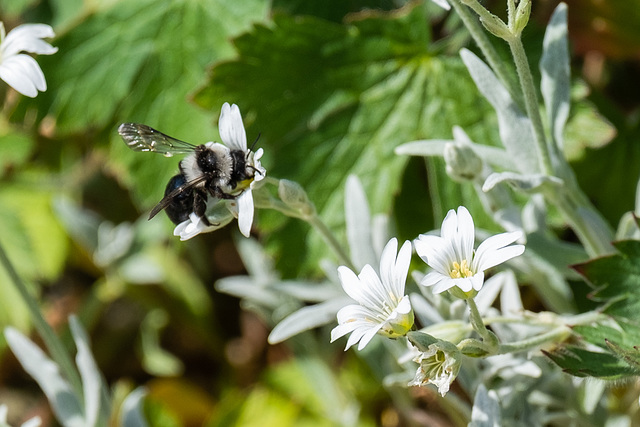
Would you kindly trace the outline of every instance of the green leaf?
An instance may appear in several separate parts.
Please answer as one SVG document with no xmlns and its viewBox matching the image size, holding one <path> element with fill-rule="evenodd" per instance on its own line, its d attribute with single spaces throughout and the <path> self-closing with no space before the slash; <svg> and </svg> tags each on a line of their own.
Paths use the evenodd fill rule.
<svg viewBox="0 0 640 427">
<path fill-rule="evenodd" d="M 622 319 L 639 328 L 640 324 L 637 314 L 640 309 L 640 241 L 629 240 L 613 243 L 619 253 L 614 255 L 598 258 L 573 267 L 596 289 L 591 295 L 593 300 L 605 303 L 603 312 L 612 316 L 617 320 Z"/>
<path fill-rule="evenodd" d="M 583 158 L 587 149 L 595 149 L 600 148 L 611 142 L 617 133 L 616 128 L 599 113 L 597 109 L 592 103 L 585 99 L 580 99 L 579 102 L 572 106 L 572 111 L 565 128 L 565 136 L 564 153 L 569 161 L 575 161 Z"/>
<path fill-rule="evenodd" d="M 501 140 L 507 152 L 513 158 L 514 169 L 523 174 L 530 174 L 538 172 L 538 155 L 536 151 L 532 125 L 530 119 L 522 113 L 507 91 L 487 65 L 469 50 L 463 49 L 461 55 L 479 90 L 491 104 L 497 113 Z"/>
<path fill-rule="evenodd" d="M 144 398 L 147 392 L 144 388 L 140 387 L 130 393 L 123 402 L 121 407 L 120 422 L 121 426 L 134 427 L 147 427 L 147 423 L 145 419 L 143 410 Z"/>
<path fill-rule="evenodd" d="M 407 333 L 407 337 L 411 343 L 415 345 L 420 351 L 427 351 L 429 346 L 439 341 L 438 339 L 426 333 L 418 331 L 411 331 Z"/>
<path fill-rule="evenodd" d="M 24 98 L 13 115 L 12 120 L 19 120 L 27 115 L 29 109 L 36 109 L 38 121 L 46 116 L 55 117 L 55 134 L 62 138 L 74 133 L 110 130 L 113 146 L 109 157 L 112 162 L 127 169 L 118 177 L 128 183 L 136 183 L 135 199 L 146 207 L 160 200 L 170 176 L 176 173 L 179 160 L 169 161 L 161 156 L 130 152 L 116 133 L 117 122 L 142 122 L 180 139 L 198 144 L 217 139 L 214 124 L 218 116 L 198 108 L 189 101 L 189 96 L 203 80 L 211 63 L 231 57 L 232 51 L 229 39 L 245 30 L 253 21 L 265 19 L 267 8 L 266 0 L 250 0 L 239 2 L 192 0 L 167 1 L 145 0 L 132 2 L 121 0 L 93 10 L 57 38 L 53 44 L 60 49 L 55 55 L 37 57 L 47 79 L 48 89 L 35 100 Z M 220 108 L 225 99 L 217 99 L 215 108 Z"/>
<path fill-rule="evenodd" d="M 551 135 L 558 147 L 563 148 L 563 131 L 569 114 L 570 98 L 570 74 L 567 21 L 567 4 L 561 3 L 555 10 L 547 27 L 543 44 L 543 54 L 539 65 L 541 73 L 541 89 L 547 113 L 547 118 L 550 128 Z"/>
<path fill-rule="evenodd" d="M 348 388 L 343 388 L 334 370 L 319 358 L 301 358 L 297 360 L 283 364 L 267 372 L 267 383 L 284 396 L 292 400 L 306 412 L 310 413 L 317 425 L 354 425 L 358 424 L 359 405 Z"/>
<path fill-rule="evenodd" d="M 590 351 L 576 345 L 565 346 L 546 354 L 567 372 L 579 376 L 592 376 L 609 379 L 640 375 L 640 354 L 636 347 L 640 341 L 640 322 L 637 316 L 640 305 L 640 241 L 629 240 L 614 243 L 619 253 L 609 256 L 599 258 L 574 266 L 577 271 L 584 276 L 595 291 L 590 294 L 591 298 L 602 303 L 602 312 L 611 316 L 615 323 L 611 325 L 606 324 L 583 325 L 574 327 L 574 331 L 586 341 L 602 348 L 601 352 Z"/>
<path fill-rule="evenodd" d="M 60 368 L 34 343 L 21 333 L 12 327 L 8 327 L 4 331 L 6 339 L 14 354 L 27 373 L 36 381 L 51 404 L 52 409 L 56 417 L 61 424 L 67 426 L 79 426 L 84 425 L 84 409 L 79 396 L 75 395 L 73 389 L 60 373 Z"/>
<path fill-rule="evenodd" d="M 34 140 L 23 133 L 13 132 L 9 131 L 9 132 L 0 136 L 0 174 L 7 168 L 16 165 L 21 165 L 27 160 L 33 149 L 34 144 Z"/>
<path fill-rule="evenodd" d="M 572 375 L 580 377 L 595 377 L 612 380 L 640 374 L 640 371 L 635 370 L 611 354 L 590 351 L 577 347 L 569 347 L 555 350 L 551 353 L 542 351 L 566 372 Z"/>
<path fill-rule="evenodd" d="M 312 329 L 326 324 L 335 320 L 337 312 L 343 307 L 349 303 L 348 298 L 340 298 L 313 305 L 304 307 L 289 315 L 274 327 L 268 338 L 269 343 L 273 345 L 286 340 L 304 331 Z"/>
<path fill-rule="evenodd" d="M 53 213 L 51 206 L 51 195 L 47 190 L 37 189 L 33 186 L 21 184 L 4 185 L 0 190 L 0 235 L 3 244 L 19 274 L 27 280 L 40 279 L 51 280 L 57 278 L 62 271 L 68 251 L 68 241 L 62 228 Z M 43 184 L 39 176 L 32 176 L 38 183 Z"/>
<path fill-rule="evenodd" d="M 484 385 L 485 384 L 480 384 L 477 389 L 474 399 L 471 420 L 469 427 L 492 427 L 501 425 L 501 411 L 499 403 L 499 398 L 496 392 L 492 390 L 488 391 Z"/>
<path fill-rule="evenodd" d="M 411 5 L 392 13 L 367 13 L 341 25 L 310 17 L 275 16 L 270 27 L 258 25 L 250 32 L 234 40 L 239 55 L 236 60 L 221 63 L 213 68 L 210 81 L 194 98 L 204 108 L 216 109 L 219 99 L 233 99 L 243 110 L 250 138 L 260 132 L 262 136 L 260 142 L 266 146 L 264 160 L 271 176 L 290 179 L 302 184 L 325 221 L 332 227 L 344 225 L 344 187 L 348 175 L 354 174 L 361 180 L 373 214 L 391 211 L 394 195 L 398 190 L 406 159 L 394 155 L 394 148 L 403 142 L 429 137 L 449 136 L 454 123 L 473 129 L 478 127 L 488 109 L 486 104 L 476 105 L 480 98 L 459 59 L 439 57 L 429 49 L 430 38 L 428 23 L 423 8 Z M 279 242 L 288 266 L 322 254 L 318 251 L 308 255 L 298 242 Z M 318 238 L 314 245 L 322 247 Z"/>
</svg>

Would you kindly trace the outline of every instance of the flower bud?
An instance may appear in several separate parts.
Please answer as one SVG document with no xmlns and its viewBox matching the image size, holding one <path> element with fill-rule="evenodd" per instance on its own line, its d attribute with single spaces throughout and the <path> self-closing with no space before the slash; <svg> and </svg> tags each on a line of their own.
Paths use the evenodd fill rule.
<svg viewBox="0 0 640 427">
<path fill-rule="evenodd" d="M 452 179 L 459 182 L 472 181 L 481 174 L 483 167 L 482 160 L 469 145 L 457 142 L 448 142 L 444 148 L 444 157 L 446 164 L 446 172 Z"/>
<path fill-rule="evenodd" d="M 528 23 L 531 11 L 531 0 L 520 0 L 520 1 L 516 10 L 515 23 L 513 30 L 514 35 L 519 36 Z"/>
<path fill-rule="evenodd" d="M 278 193 L 281 200 L 289 207 L 306 215 L 312 215 L 315 210 L 315 208 L 308 198 L 308 197 L 302 186 L 296 182 L 284 179 L 279 180 Z"/>
<path fill-rule="evenodd" d="M 488 14 L 487 16 L 481 16 L 481 22 L 486 29 L 490 32 L 496 36 L 505 40 L 512 38 L 512 34 L 508 26 L 498 17 L 492 14 Z"/>
</svg>

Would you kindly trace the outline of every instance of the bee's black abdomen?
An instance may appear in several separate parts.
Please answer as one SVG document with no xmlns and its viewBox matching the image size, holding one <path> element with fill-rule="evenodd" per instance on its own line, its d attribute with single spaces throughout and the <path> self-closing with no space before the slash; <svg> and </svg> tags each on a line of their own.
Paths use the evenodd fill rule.
<svg viewBox="0 0 640 427">
<path fill-rule="evenodd" d="M 173 197 L 170 204 L 165 209 L 166 214 L 173 223 L 178 224 L 187 220 L 191 212 L 193 212 L 194 198 L 192 189 L 186 189 L 180 192 Z M 187 180 L 183 174 L 178 174 L 171 178 L 166 187 L 164 195 L 167 196 L 180 187 L 186 184 Z"/>
</svg>

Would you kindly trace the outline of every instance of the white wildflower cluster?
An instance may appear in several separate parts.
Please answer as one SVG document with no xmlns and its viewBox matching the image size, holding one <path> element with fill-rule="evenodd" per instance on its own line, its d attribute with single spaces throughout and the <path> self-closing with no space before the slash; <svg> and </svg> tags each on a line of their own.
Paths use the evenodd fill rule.
<svg viewBox="0 0 640 427">
<path fill-rule="evenodd" d="M 343 265 L 338 268 L 339 277 L 345 292 L 358 303 L 341 308 L 337 314 L 338 326 L 333 329 L 331 335 L 332 342 L 351 332 L 345 350 L 358 343 L 358 350 L 362 350 L 376 334 L 394 338 L 407 335 L 414 325 L 414 314 L 409 298 L 405 293 L 405 285 L 411 258 L 411 242 L 405 242 L 397 255 L 397 241 L 394 237 L 388 242 L 381 255 L 379 276 L 371 265 L 365 265 L 359 275 Z M 484 284 L 484 271 L 524 253 L 524 245 L 510 245 L 523 236 L 521 232 L 504 233 L 488 238 L 474 251 L 475 229 L 472 217 L 466 208 L 462 206 L 456 211 L 450 210 L 443 222 L 440 235 L 422 234 L 414 242 L 415 249 L 420 258 L 433 270 L 426 274 L 419 284 L 425 287 L 431 287 L 434 294 L 449 290 L 452 295 L 466 300 L 475 297 Z M 458 374 L 461 364 L 462 352 L 454 343 L 434 339 L 430 345 L 423 345 L 421 350 L 412 359 L 420 365 L 411 385 L 434 384 L 441 395 L 445 395 Z M 464 349 L 475 348 L 473 342 L 466 342 Z M 485 347 L 480 343 L 478 348 L 485 352 Z"/>
<path fill-rule="evenodd" d="M 362 350 L 376 333 L 390 337 L 402 336 L 411 329 L 414 317 L 409 299 L 404 293 L 411 255 L 411 245 L 406 241 L 396 259 L 397 240 L 393 237 L 385 247 L 380 260 L 380 278 L 370 265 L 366 265 L 358 276 L 344 265 L 338 268 L 340 280 L 346 293 L 356 301 L 359 305 L 349 305 L 338 312 L 338 326 L 332 332 L 332 341 L 351 332 L 346 349 L 359 342 L 358 350 Z M 476 295 L 484 283 L 484 271 L 523 253 L 524 245 L 509 245 L 522 236 L 521 232 L 505 233 L 490 237 L 474 251 L 475 230 L 473 220 L 467 209 L 461 205 L 457 212 L 450 210 L 442 224 L 441 236 L 422 234 L 414 242 L 416 253 L 433 269 L 419 284 L 423 286 L 434 286 L 433 292 L 438 293 L 457 287 L 463 294 L 453 294 L 465 299 Z"/>
</svg>

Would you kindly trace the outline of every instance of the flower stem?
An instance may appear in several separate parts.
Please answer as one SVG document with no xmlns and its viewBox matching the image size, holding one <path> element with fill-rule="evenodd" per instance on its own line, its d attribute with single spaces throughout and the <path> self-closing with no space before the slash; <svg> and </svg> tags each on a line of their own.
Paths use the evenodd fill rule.
<svg viewBox="0 0 640 427">
<path fill-rule="evenodd" d="M 514 79 L 509 73 L 504 61 L 501 60 L 496 50 L 478 20 L 469 8 L 462 4 L 460 0 L 448 0 L 453 7 L 479 48 L 492 69 L 502 83 L 507 89 L 515 101 L 521 106 L 522 102 L 520 91 L 516 85 Z"/>
<path fill-rule="evenodd" d="M 564 341 L 571 333 L 571 329 L 568 327 L 563 325 L 541 334 L 524 340 L 500 345 L 498 349 L 498 354 L 503 354 L 529 350 L 539 346 L 548 342 L 558 343 Z"/>
<path fill-rule="evenodd" d="M 276 199 L 271 197 L 266 200 L 261 201 L 262 206 L 277 210 L 290 217 L 301 219 L 307 222 L 317 230 L 328 245 L 334 252 L 342 264 L 354 271 L 356 271 L 349 255 L 343 250 L 342 246 L 331 231 L 324 223 L 317 214 L 314 206 L 308 198 L 305 191 L 299 184 L 289 181 L 266 177 L 265 182 L 278 188 L 280 199 Z"/>
<path fill-rule="evenodd" d="M 304 218 L 318 231 L 325 241 L 334 252 L 342 263 L 347 267 L 353 271 L 357 271 L 348 254 L 343 249 L 341 245 L 330 230 L 315 213 L 314 215 Z"/>
<path fill-rule="evenodd" d="M 521 40 L 519 36 L 509 38 L 508 42 L 516 67 L 524 99 L 527 114 L 532 124 L 541 172 L 547 175 L 554 175 L 554 172 L 548 145 L 544 133 L 544 129 L 537 99 L 536 90 L 526 54 Z"/>
<path fill-rule="evenodd" d="M 44 318 L 41 312 L 37 302 L 30 293 L 26 286 L 17 273 L 7 255 L 1 243 L 0 245 L 0 262 L 4 267 L 15 287 L 20 294 L 27 307 L 34 325 L 45 344 L 52 358 L 58 365 L 66 378 L 72 386 L 77 396 L 82 396 L 82 388 L 80 378 L 68 353 L 61 341 Z"/>
<path fill-rule="evenodd" d="M 467 298 L 466 301 L 469 307 L 470 311 L 470 321 L 472 326 L 476 332 L 478 332 L 483 339 L 489 347 L 490 353 L 494 353 L 499 347 L 499 342 L 497 336 L 492 332 L 487 329 L 480 314 L 477 306 L 473 298 Z"/>
</svg>

